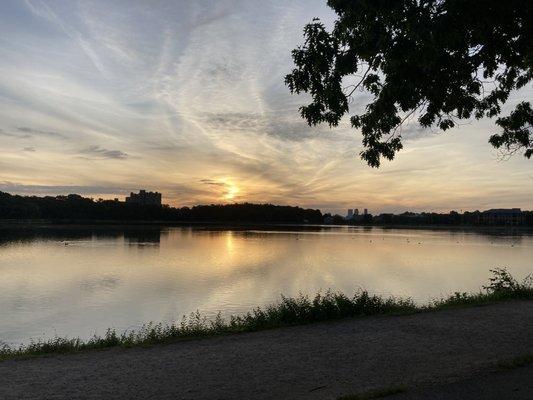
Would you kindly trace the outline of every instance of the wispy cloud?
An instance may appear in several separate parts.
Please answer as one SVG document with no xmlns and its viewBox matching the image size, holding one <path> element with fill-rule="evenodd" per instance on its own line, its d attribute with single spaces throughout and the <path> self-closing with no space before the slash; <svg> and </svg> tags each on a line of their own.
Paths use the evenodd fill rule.
<svg viewBox="0 0 533 400">
<path fill-rule="evenodd" d="M 7 132 L 1 129 L 0 130 L 0 136 L 2 136 L 12 138 L 26 139 L 31 138 L 31 135 L 27 134 L 23 134 Z"/>
<path fill-rule="evenodd" d="M 98 55 L 92 47 L 91 43 L 84 38 L 82 33 L 72 25 L 61 18 L 49 5 L 42 1 L 38 0 L 25 0 L 25 2 L 31 12 L 36 16 L 45 19 L 60 29 L 70 38 L 74 40 L 90 60 L 94 66 L 104 77 L 108 78 L 108 75 Z"/>
<path fill-rule="evenodd" d="M 166 201 L 176 205 L 228 201 L 228 191 L 239 189 L 234 199 L 317 206 L 333 211 L 351 207 L 390 210 L 396 208 L 476 207 L 480 202 L 498 204 L 505 201 L 528 209 L 532 197 L 531 164 L 518 156 L 506 163 L 498 163 L 486 141 L 494 122 L 482 121 L 437 135 L 410 123 L 401 130 L 407 146 L 392 163 L 385 163 L 380 170 L 372 170 L 358 159 L 362 137 L 344 121 L 332 131 L 326 126 L 310 127 L 299 117 L 298 108 L 308 100 L 305 96 L 291 96 L 282 80 L 292 66 L 290 50 L 302 42 L 302 26 L 318 15 L 329 27 L 334 16 L 324 0 L 194 0 L 127 1 L 127 5 L 101 0 L 90 2 L 54 2 L 39 0 L 6 0 L 0 16 L 0 150 L 0 189 L 21 193 L 71 193 L 115 195 L 142 188 L 162 190 Z M 368 98 L 362 95 L 354 98 L 353 109 L 363 110 Z M 526 88 L 511 101 L 531 98 L 531 88 Z M 502 189 L 507 195 L 494 191 L 494 185 Z"/>
<path fill-rule="evenodd" d="M 226 187 L 227 185 L 227 183 L 222 182 L 213 180 L 211 179 L 201 179 L 200 182 L 205 185 L 222 187 Z"/>
<path fill-rule="evenodd" d="M 66 137 L 62 134 L 57 132 L 38 129 L 36 129 L 24 126 L 20 126 L 22 127 L 16 127 L 17 131 L 22 133 L 23 135 L 20 137 L 30 138 L 28 137 L 39 136 L 47 136 L 57 138 L 64 138 Z"/>
<path fill-rule="evenodd" d="M 109 150 L 101 147 L 97 145 L 91 146 L 86 149 L 82 150 L 81 153 L 90 156 L 94 156 L 98 158 L 111 159 L 124 159 L 128 158 L 128 154 L 122 151 L 118 150 Z"/>
<path fill-rule="evenodd" d="M 206 127 L 216 131 L 221 131 L 234 132 L 238 131 L 247 132 L 255 134 L 266 134 L 281 140 L 292 141 L 302 141 L 323 136 L 329 133 L 330 138 L 333 140 L 342 138 L 325 126 L 311 127 L 304 121 L 299 116 L 297 112 L 270 112 L 261 114 L 257 113 L 239 113 L 228 112 L 224 113 L 207 113 L 202 117 Z"/>
<path fill-rule="evenodd" d="M 33 194 L 38 195 L 45 195 L 68 194 L 75 193 L 87 195 L 94 194 L 128 194 L 130 190 L 129 188 L 125 188 L 108 186 L 87 186 L 65 185 L 35 185 L 6 181 L 0 181 L 0 191 L 31 195 Z"/>
</svg>

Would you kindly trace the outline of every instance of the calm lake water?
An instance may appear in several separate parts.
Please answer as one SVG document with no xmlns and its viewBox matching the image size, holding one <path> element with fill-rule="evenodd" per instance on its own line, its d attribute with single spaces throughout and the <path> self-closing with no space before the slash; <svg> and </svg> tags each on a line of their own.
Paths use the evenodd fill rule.
<svg viewBox="0 0 533 400">
<path fill-rule="evenodd" d="M 533 235 L 499 232 L 480 232 L 339 227 L 244 229 L 218 229 L 181 227 L 147 228 L 71 228 L 0 229 L 0 341 L 13 344 L 56 335 L 85 338 L 113 327 L 120 330 L 136 328 L 146 322 L 172 321 L 197 310 L 206 315 L 241 313 L 254 307 L 277 301 L 281 295 L 313 294 L 329 288 L 351 294 L 360 287 L 384 295 L 410 296 L 420 303 L 458 291 L 478 291 L 488 280 L 490 267 L 505 266 L 520 280 L 533 271 Z"/>
</svg>

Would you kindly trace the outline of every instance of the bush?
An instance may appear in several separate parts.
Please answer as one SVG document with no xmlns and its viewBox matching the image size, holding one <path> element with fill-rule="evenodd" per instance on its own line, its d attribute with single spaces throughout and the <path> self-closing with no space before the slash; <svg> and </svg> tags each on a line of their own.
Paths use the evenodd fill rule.
<svg viewBox="0 0 533 400">
<path fill-rule="evenodd" d="M 5 358 L 53 353 L 63 353 L 120 346 L 127 347 L 138 345 L 148 345 L 167 342 L 179 339 L 204 337 L 231 333 L 248 332 L 287 326 L 304 324 L 349 317 L 361 317 L 382 314 L 396 314 L 420 312 L 467 305 L 514 299 L 533 299 L 533 288 L 531 275 L 520 284 L 504 267 L 491 270 L 492 275 L 487 286 L 483 286 L 485 292 L 471 294 L 457 292 L 447 298 L 436 301 L 424 306 L 418 306 L 409 298 L 384 297 L 370 294 L 364 290 L 357 291 L 351 298 L 342 293 L 330 291 L 316 294 L 312 300 L 307 296 L 301 294 L 294 298 L 282 296 L 279 303 L 262 308 L 258 307 L 241 316 L 231 316 L 228 320 L 224 320 L 219 313 L 211 322 L 197 311 L 182 319 L 180 324 L 173 323 L 168 325 L 149 323 L 144 325 L 137 331 L 127 331 L 120 334 L 109 328 L 103 336 L 95 336 L 87 341 L 57 337 L 46 341 L 32 341 L 28 344 L 13 348 L 0 341 L 0 359 Z"/>
</svg>

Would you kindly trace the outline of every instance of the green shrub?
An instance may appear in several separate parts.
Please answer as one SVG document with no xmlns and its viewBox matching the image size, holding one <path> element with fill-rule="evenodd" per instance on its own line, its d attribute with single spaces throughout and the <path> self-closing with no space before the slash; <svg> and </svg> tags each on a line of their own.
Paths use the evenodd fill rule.
<svg viewBox="0 0 533 400">
<path fill-rule="evenodd" d="M 350 317 L 360 317 L 383 314 L 396 314 L 411 313 L 514 299 L 533 299 L 533 288 L 531 275 L 520 283 L 511 276 L 505 268 L 495 268 L 488 285 L 483 287 L 484 291 L 472 294 L 457 292 L 447 298 L 438 300 L 424 306 L 418 306 L 409 298 L 384 297 L 370 294 L 364 290 L 357 291 L 351 298 L 342 293 L 330 291 L 316 294 L 313 299 L 301 294 L 296 298 L 282 296 L 280 302 L 263 308 L 258 307 L 243 315 L 229 317 L 226 321 L 219 313 L 214 320 L 209 320 L 198 312 L 192 313 L 178 324 L 174 323 L 165 325 L 150 323 L 143 325 L 138 331 L 127 331 L 120 334 L 109 328 L 103 336 L 94 336 L 86 341 L 58 337 L 48 340 L 32 341 L 28 344 L 13 348 L 0 342 L 0 359 L 21 356 L 27 356 L 51 353 L 64 353 L 121 346 L 126 347 L 162 343 L 180 339 L 204 337 L 231 333 L 248 332 Z"/>
</svg>

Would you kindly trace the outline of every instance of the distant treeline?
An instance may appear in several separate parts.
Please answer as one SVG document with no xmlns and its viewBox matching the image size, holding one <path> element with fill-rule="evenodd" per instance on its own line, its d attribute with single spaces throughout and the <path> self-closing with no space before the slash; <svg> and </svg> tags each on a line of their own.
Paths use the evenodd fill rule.
<svg viewBox="0 0 533 400">
<path fill-rule="evenodd" d="M 480 211 L 459 213 L 454 211 L 447 213 L 417 213 L 407 212 L 400 214 L 360 215 L 351 220 L 346 220 L 343 216 L 327 214 L 323 215 L 320 210 L 306 209 L 298 207 L 246 203 L 219 205 L 205 205 L 177 208 L 166 206 L 142 205 L 111 200 L 95 200 L 74 194 L 66 196 L 45 197 L 13 195 L 0 191 L 0 219 L 30 220 L 75 221 L 158 221 L 162 222 L 249 223 L 339 224 L 370 225 L 404 225 L 417 226 L 432 225 L 455 226 L 510 225 L 533 226 L 533 211 L 521 211 L 519 223 L 487 220 L 485 213 Z"/>
<path fill-rule="evenodd" d="M 487 214 L 481 211 L 477 211 L 460 213 L 453 211 L 449 213 L 419 213 L 407 212 L 400 214 L 361 215 L 354 219 L 348 220 L 339 215 L 324 214 L 325 223 L 340 224 L 367 225 L 398 225 L 421 226 L 431 225 L 448 226 L 476 226 L 499 225 L 510 225 L 529 226 L 533 227 L 533 211 L 522 211 L 518 221 L 505 221 L 505 219 L 497 221 L 491 220 L 487 218 Z"/>
<path fill-rule="evenodd" d="M 0 192 L 0 219 L 86 220 L 139 221 L 154 221 L 177 222 L 183 221 L 200 222 L 242 222 L 265 223 L 312 223 L 319 224 L 323 222 L 323 217 L 320 210 L 306 209 L 288 206 L 277 206 L 269 204 L 252 204 L 248 203 L 220 205 L 205 205 L 177 208 L 166 206 L 144 205 L 134 204 L 110 200 L 95 200 L 77 195 L 40 197 L 34 196 L 21 196 Z"/>
<path fill-rule="evenodd" d="M 377 224 L 434 225 L 463 225 L 470 226 L 489 225 L 493 224 L 500 225 L 512 224 L 504 221 L 497 223 L 492 223 L 487 220 L 485 212 L 477 211 L 460 213 L 453 211 L 449 213 L 425 213 L 417 214 L 409 212 L 395 215 L 391 214 L 383 214 L 373 218 Z M 522 211 L 520 221 L 517 225 L 526 225 L 533 226 L 533 212 L 529 211 Z"/>
</svg>

